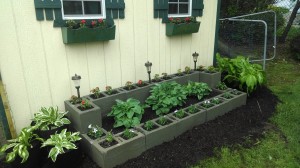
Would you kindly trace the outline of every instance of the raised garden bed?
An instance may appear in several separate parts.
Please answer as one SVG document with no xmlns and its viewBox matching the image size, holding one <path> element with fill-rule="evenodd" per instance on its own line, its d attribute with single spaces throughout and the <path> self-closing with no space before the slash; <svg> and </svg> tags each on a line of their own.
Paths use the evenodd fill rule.
<svg viewBox="0 0 300 168">
<path fill-rule="evenodd" d="M 171 109 L 169 114 L 164 117 L 169 120 L 169 124 L 163 125 L 159 124 L 158 120 L 161 120 L 155 114 L 155 112 L 150 108 L 145 109 L 145 113 L 142 118 L 141 124 L 136 127 L 139 136 L 133 137 L 134 142 L 130 141 L 130 142 L 121 137 L 122 132 L 126 128 L 124 127 L 113 128 L 113 118 L 105 116 L 110 112 L 112 106 L 117 103 L 114 100 L 119 99 L 124 101 L 129 98 L 134 98 L 143 103 L 150 94 L 149 92 L 154 83 L 148 84 L 142 87 L 135 86 L 135 89 L 129 90 L 124 90 L 124 88 L 115 89 L 116 93 L 108 96 L 105 92 L 101 93 L 106 96 L 104 97 L 96 99 L 89 98 L 93 106 L 97 107 L 90 110 L 96 110 L 98 111 L 87 112 L 93 114 L 95 118 L 99 117 L 101 121 L 95 121 L 91 124 L 101 125 L 105 130 L 109 130 L 116 135 L 115 140 L 116 144 L 105 148 L 100 145 L 106 140 L 103 137 L 95 140 L 90 140 L 88 136 L 83 135 L 84 143 L 92 159 L 101 167 L 112 167 L 122 163 L 129 159 L 139 156 L 144 151 L 153 147 L 172 140 L 176 137 L 196 126 L 204 123 L 226 113 L 231 110 L 246 103 L 246 94 L 242 92 L 233 92 L 230 90 L 226 94 L 233 96 L 229 99 L 222 97 L 225 93 L 219 91 L 214 89 L 212 93 L 204 98 L 210 100 L 215 97 L 217 97 L 223 101 L 221 103 L 210 108 L 203 107 L 201 102 L 195 97 L 189 97 L 184 105 L 180 107 L 175 107 Z M 221 74 L 217 73 L 209 74 L 211 73 L 200 72 L 196 71 L 191 73 L 165 80 L 162 82 L 173 81 L 180 81 L 180 80 L 186 84 L 189 80 L 197 82 L 201 81 L 201 73 L 203 73 L 212 86 L 216 86 L 220 82 L 219 78 Z M 72 105 L 69 101 L 65 101 L 66 109 L 73 112 L 70 113 L 70 118 L 72 122 L 73 118 L 80 121 L 81 125 L 75 122 L 75 129 L 79 130 L 82 133 L 86 133 L 88 125 L 92 123 L 84 118 L 80 118 L 82 111 L 74 110 L 77 105 Z M 183 109 L 185 117 L 181 118 L 175 117 L 173 111 Z M 154 124 L 155 129 L 149 130 L 145 129 L 145 122 L 151 120 Z M 190 106 L 195 106 L 196 111 L 190 112 Z M 141 150 L 137 150 L 135 146 L 137 146 Z M 127 151 L 131 151 L 129 155 Z M 242 99 L 239 101 L 236 99 Z M 81 122 L 87 122 L 84 124 Z M 74 115 L 78 117 L 73 117 Z"/>
</svg>

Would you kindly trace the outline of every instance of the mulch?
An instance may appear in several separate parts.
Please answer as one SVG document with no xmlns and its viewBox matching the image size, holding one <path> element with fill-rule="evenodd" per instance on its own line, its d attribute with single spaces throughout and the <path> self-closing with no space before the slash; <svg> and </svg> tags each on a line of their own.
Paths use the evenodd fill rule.
<svg viewBox="0 0 300 168">
<path fill-rule="evenodd" d="M 214 150 L 226 146 L 233 147 L 238 144 L 248 148 L 255 144 L 249 144 L 249 140 L 255 140 L 263 137 L 263 133 L 266 129 L 268 119 L 274 114 L 276 106 L 279 101 L 277 97 L 266 87 L 261 87 L 247 99 L 247 104 L 232 111 L 223 116 L 217 118 L 204 124 L 197 126 L 174 139 L 173 141 L 167 142 L 148 150 L 138 157 L 130 160 L 123 164 L 118 166 L 120 168 L 150 168 L 187 167 L 195 164 L 204 159 L 215 155 Z M 99 168 L 89 157 L 85 156 L 83 160 L 83 164 L 79 168 Z M 9 168 L 9 166 L 0 161 L 0 167 Z"/>
</svg>

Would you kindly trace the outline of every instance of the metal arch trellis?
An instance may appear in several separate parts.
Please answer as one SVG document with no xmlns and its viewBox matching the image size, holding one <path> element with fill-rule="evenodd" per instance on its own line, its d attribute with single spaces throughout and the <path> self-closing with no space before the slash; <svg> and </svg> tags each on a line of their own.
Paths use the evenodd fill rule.
<svg viewBox="0 0 300 168">
<path fill-rule="evenodd" d="M 265 71 L 265 67 L 266 61 L 272 60 L 276 57 L 277 35 L 276 36 L 277 28 L 277 16 L 275 11 L 269 10 L 270 11 L 266 11 L 255 13 L 244 15 L 227 18 L 220 19 L 220 21 L 225 21 L 242 22 L 250 22 L 263 23 L 263 24 L 265 28 L 264 46 L 264 50 L 262 59 L 259 59 L 251 60 L 251 62 L 263 62 L 263 68 Z M 263 20 L 247 19 L 245 19 L 245 17 L 264 14 L 266 13 L 273 13 L 274 15 L 274 34 L 273 51 L 274 49 L 273 56 L 270 58 L 266 58 L 267 52 L 267 46 L 268 26 L 267 22 Z"/>
</svg>

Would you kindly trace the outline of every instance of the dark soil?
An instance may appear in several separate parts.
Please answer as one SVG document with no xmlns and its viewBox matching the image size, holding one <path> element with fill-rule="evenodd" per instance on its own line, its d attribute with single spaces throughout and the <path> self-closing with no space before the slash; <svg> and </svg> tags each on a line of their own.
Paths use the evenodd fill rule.
<svg viewBox="0 0 300 168">
<path fill-rule="evenodd" d="M 100 94 L 97 98 L 97 96 L 95 96 L 95 94 L 88 95 L 90 96 L 88 97 L 91 97 L 93 99 L 98 99 L 104 97 L 105 97 L 105 95 L 101 93 Z"/>
<path fill-rule="evenodd" d="M 127 140 L 137 136 L 137 134 L 136 133 L 132 133 L 132 137 L 129 138 L 127 137 L 123 134 L 120 136 L 124 139 Z"/>
<path fill-rule="evenodd" d="M 103 147 L 103 148 L 107 148 L 115 145 L 119 143 L 115 140 L 111 142 L 109 142 L 105 140 L 105 141 L 99 143 L 99 145 Z"/>
<path fill-rule="evenodd" d="M 270 124 L 267 123 L 268 119 L 273 115 L 278 99 L 270 90 L 265 87 L 262 87 L 248 97 L 247 104 L 232 111 L 223 116 L 217 118 L 204 124 L 197 126 L 171 141 L 167 142 L 148 150 L 138 157 L 130 160 L 123 164 L 116 167 L 125 168 L 137 168 L 146 167 L 150 168 L 187 167 L 196 163 L 204 159 L 215 155 L 214 150 L 224 146 L 234 146 L 238 144 L 248 148 L 252 146 L 255 142 L 255 141 L 251 144 L 246 137 L 250 137 L 251 140 L 255 140 L 263 137 L 263 133 Z M 84 157 L 83 163 L 79 168 L 99 168 L 89 157 Z M 1 162 L 0 167 L 9 168 L 9 166 Z"/>
<path fill-rule="evenodd" d="M 91 107 L 93 106 L 87 108 L 83 108 L 80 106 L 77 108 L 80 109 L 81 111 L 85 111 L 93 108 L 95 107 Z"/>
<path fill-rule="evenodd" d="M 136 87 L 134 86 L 130 86 L 132 87 L 124 87 L 122 88 L 128 91 L 136 89 Z"/>
</svg>

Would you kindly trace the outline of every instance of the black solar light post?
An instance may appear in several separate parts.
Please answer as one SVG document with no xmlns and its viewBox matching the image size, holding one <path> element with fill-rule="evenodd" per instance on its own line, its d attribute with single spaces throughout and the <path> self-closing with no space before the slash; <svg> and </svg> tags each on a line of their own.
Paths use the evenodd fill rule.
<svg viewBox="0 0 300 168">
<path fill-rule="evenodd" d="M 79 93 L 80 84 L 81 76 L 80 76 L 76 74 L 75 75 L 74 77 L 73 75 L 71 79 L 73 80 L 75 87 L 77 90 L 78 100 L 80 97 L 80 91 Z"/>
<path fill-rule="evenodd" d="M 192 54 L 194 62 L 194 69 L 196 72 L 196 65 L 199 54 L 195 52 L 195 53 Z"/>
<path fill-rule="evenodd" d="M 145 63 L 146 69 L 147 67 L 147 71 L 149 78 L 149 83 L 151 83 L 151 74 L 150 76 L 151 72 L 152 63 L 148 61 Z"/>
</svg>

